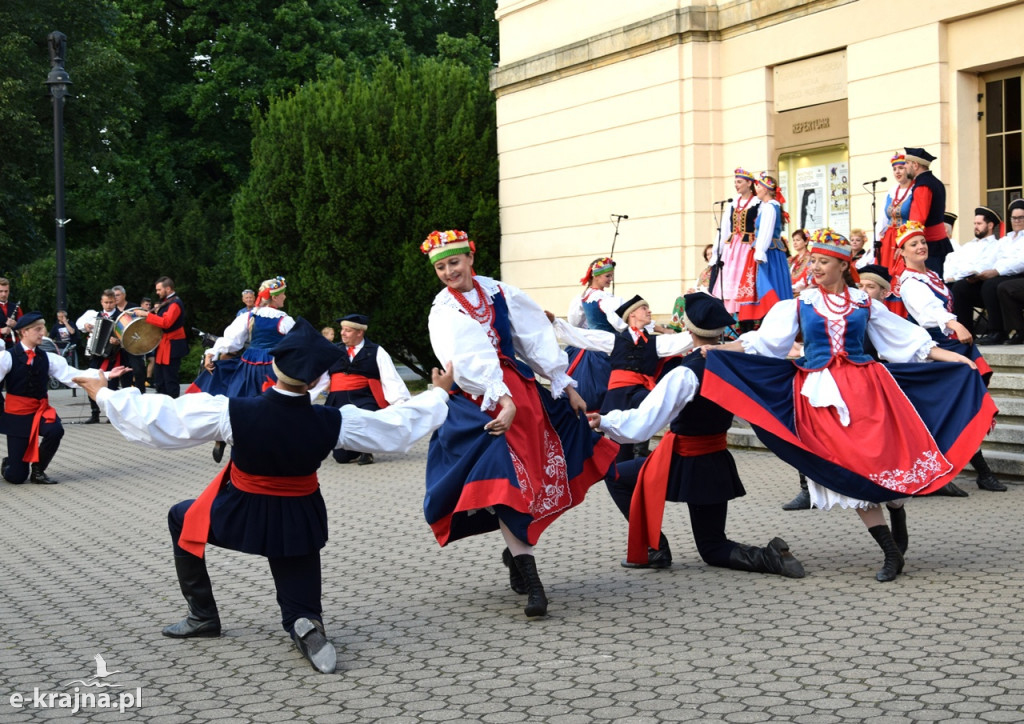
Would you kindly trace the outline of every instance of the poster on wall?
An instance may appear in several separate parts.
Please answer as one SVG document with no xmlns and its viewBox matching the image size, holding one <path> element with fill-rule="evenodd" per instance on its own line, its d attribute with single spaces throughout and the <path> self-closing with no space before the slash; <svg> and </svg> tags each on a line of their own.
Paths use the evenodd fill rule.
<svg viewBox="0 0 1024 724">
<path fill-rule="evenodd" d="M 826 165 L 799 168 L 796 171 L 796 192 L 795 207 L 797 211 L 798 227 L 812 232 L 816 229 L 825 227 L 827 205 L 826 200 Z"/>
<path fill-rule="evenodd" d="M 790 219 L 787 225 L 784 221 L 783 233 L 787 239 L 791 239 L 791 233 L 795 226 L 796 221 L 790 211 L 792 207 L 792 202 L 789 184 L 789 176 L 788 171 L 780 169 L 778 173 L 778 187 L 782 192 L 786 199 L 786 203 L 783 205 L 786 212 L 790 214 Z"/>
<path fill-rule="evenodd" d="M 848 162 L 828 164 L 828 223 L 831 228 L 848 238 L 850 234 L 850 199 Z"/>
</svg>

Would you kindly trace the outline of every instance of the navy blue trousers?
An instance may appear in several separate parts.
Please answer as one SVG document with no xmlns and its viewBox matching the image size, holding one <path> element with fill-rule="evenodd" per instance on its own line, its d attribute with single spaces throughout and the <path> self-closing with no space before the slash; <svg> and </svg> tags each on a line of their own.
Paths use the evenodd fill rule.
<svg viewBox="0 0 1024 724">
<path fill-rule="evenodd" d="M 291 634 L 296 620 L 301 617 L 322 621 L 322 589 L 320 553 L 316 551 L 302 556 L 267 557 L 276 588 L 277 601 L 281 610 L 283 629 Z M 178 546 L 178 541 L 183 525 L 185 513 L 195 500 L 185 500 L 171 507 L 168 514 L 168 524 L 175 556 L 193 556 Z M 211 530 L 208 545 L 230 548 L 217 542 Z"/>
<path fill-rule="evenodd" d="M 730 555 L 737 543 L 728 539 L 725 532 L 728 506 L 728 501 L 702 505 L 687 503 L 694 542 L 701 557 L 708 565 L 729 568 Z M 606 486 L 610 495 L 624 517 L 629 520 L 630 505 L 637 480 L 635 475 L 617 476 L 614 467 L 606 479 Z M 640 466 L 634 466 L 637 471 Z"/>
<path fill-rule="evenodd" d="M 30 470 L 30 464 L 23 461 L 23 457 L 28 448 L 29 439 L 26 437 L 7 435 L 7 445 L 8 465 L 3 478 L 11 483 L 20 484 L 27 480 Z M 41 421 L 39 431 L 39 464 L 41 469 L 45 470 L 57 451 L 64 433 L 64 429 L 59 417 L 53 422 Z"/>
</svg>

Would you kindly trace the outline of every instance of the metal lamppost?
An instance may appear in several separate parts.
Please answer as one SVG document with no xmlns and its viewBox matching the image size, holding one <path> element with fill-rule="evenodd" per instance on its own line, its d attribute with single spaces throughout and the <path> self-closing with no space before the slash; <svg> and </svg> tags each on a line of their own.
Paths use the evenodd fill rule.
<svg viewBox="0 0 1024 724">
<path fill-rule="evenodd" d="M 53 99 L 54 115 L 54 141 L 56 257 L 57 308 L 67 310 L 65 226 L 70 220 L 65 218 L 64 197 L 64 164 L 63 143 L 64 137 L 63 110 L 65 98 L 69 95 L 70 78 L 64 67 L 67 47 L 67 37 L 61 32 L 55 31 L 48 34 L 48 41 L 51 69 L 45 82 L 49 89 Z"/>
</svg>

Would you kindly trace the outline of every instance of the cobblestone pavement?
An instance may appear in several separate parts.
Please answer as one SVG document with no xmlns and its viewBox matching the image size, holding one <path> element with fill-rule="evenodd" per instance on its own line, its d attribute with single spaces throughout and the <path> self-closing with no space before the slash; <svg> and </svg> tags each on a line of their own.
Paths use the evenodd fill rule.
<svg viewBox="0 0 1024 724">
<path fill-rule="evenodd" d="M 1022 486 L 1005 493 L 980 492 L 965 478 L 969 499 L 919 499 L 908 506 L 911 537 L 906 573 L 892 584 L 873 581 L 882 555 L 853 512 L 784 512 L 778 507 L 796 491 L 796 473 L 766 452 L 736 454 L 749 495 L 732 504 L 729 530 L 735 540 L 762 545 L 775 535 L 785 537 L 810 574 L 801 580 L 709 568 L 695 556 L 684 506 L 669 506 L 665 525 L 677 562 L 666 572 L 621 569 L 627 530 L 602 486 L 549 529 L 538 548 L 538 564 L 551 601 L 549 617 L 528 621 L 500 563 L 500 536 L 480 536 L 439 549 L 421 515 L 425 442 L 407 456 L 381 455 L 374 466 L 325 464 L 321 478 L 334 532 L 323 554 L 325 623 L 340 653 L 336 675 L 316 675 L 281 631 L 269 570 L 261 558 L 213 548 L 208 560 L 226 634 L 216 639 L 185 641 L 163 638 L 159 629 L 185 614 L 173 571 L 165 517 L 169 505 L 197 494 L 217 470 L 207 445 L 183 452 L 155 452 L 126 443 L 109 425 L 67 426 L 62 448 L 49 470 L 59 486 L 0 484 L 0 624 L 0 723 L 34 721 L 267 722 L 588 721 L 867 722 L 966 720 L 1016 722 L 1024 720 Z M 60 708 L 60 695 L 76 688 L 125 698 L 126 711 Z M 66 423 L 88 416 L 85 400 L 62 390 L 52 396 Z M 99 654 L 118 688 L 88 688 Z M 11 704 L 14 692 L 25 695 L 20 709 Z"/>
</svg>

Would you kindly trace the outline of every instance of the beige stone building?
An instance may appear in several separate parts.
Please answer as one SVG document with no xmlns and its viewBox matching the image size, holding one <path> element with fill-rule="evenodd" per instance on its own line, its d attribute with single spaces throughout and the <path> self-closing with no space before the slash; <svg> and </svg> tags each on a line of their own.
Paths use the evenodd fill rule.
<svg viewBox="0 0 1024 724">
<path fill-rule="evenodd" d="M 733 196 L 732 171 L 737 166 L 778 175 L 795 228 L 805 207 L 810 219 L 840 229 L 871 228 L 871 198 L 863 182 L 890 177 L 876 186 L 879 209 L 893 180 L 889 160 L 895 148 L 921 145 L 939 158 L 931 168 L 948 185 L 948 208 L 966 218 L 956 228 L 956 238 L 970 239 L 972 209 L 981 202 L 1002 211 L 1022 188 L 1021 79 L 1024 69 L 1024 3 L 994 0 L 498 0 L 501 59 L 491 78 L 497 100 L 503 279 L 525 289 L 544 306 L 563 315 L 589 260 L 615 250 L 618 295 L 645 294 L 661 318 L 702 269 L 701 249 L 716 235 L 715 202 Z M 628 215 L 615 236 L 614 215 Z"/>
</svg>

